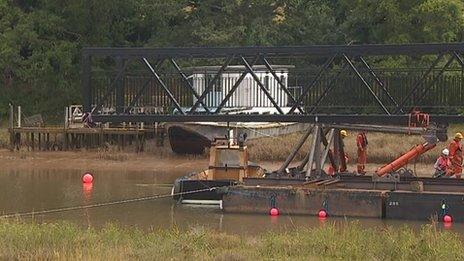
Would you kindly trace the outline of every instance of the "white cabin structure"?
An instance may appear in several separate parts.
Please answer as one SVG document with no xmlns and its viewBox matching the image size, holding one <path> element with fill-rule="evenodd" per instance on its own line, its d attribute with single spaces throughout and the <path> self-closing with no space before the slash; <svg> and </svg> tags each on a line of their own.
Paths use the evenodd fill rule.
<svg viewBox="0 0 464 261">
<path fill-rule="evenodd" d="M 272 103 L 260 87 L 251 74 L 247 74 L 233 94 L 224 106 L 224 108 L 241 108 L 254 109 L 261 112 L 260 108 L 269 108 L 271 113 L 275 111 Z M 238 80 L 245 70 L 245 66 L 229 66 L 220 76 L 218 81 L 212 88 L 205 98 L 205 104 L 209 107 L 218 107 L 221 102 L 226 96 Z M 253 70 L 264 86 L 269 92 L 272 97 L 280 107 L 284 108 L 289 106 L 289 101 L 288 96 L 281 87 L 279 83 L 264 65 L 254 65 Z M 198 94 L 201 94 L 212 80 L 220 68 L 219 66 L 204 66 L 192 68 L 192 73 L 191 78 L 193 87 Z M 288 87 L 288 74 L 290 68 L 294 68 L 294 66 L 284 65 L 273 65 L 272 67 L 278 77 L 285 87 Z M 194 103 L 198 100 L 193 96 Z"/>
</svg>

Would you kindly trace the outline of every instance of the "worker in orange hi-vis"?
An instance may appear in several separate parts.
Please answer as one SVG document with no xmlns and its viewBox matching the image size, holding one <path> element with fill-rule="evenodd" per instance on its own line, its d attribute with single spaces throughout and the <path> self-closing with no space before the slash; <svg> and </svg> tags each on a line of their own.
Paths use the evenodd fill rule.
<svg viewBox="0 0 464 261">
<path fill-rule="evenodd" d="M 367 148 L 368 142 L 366 134 L 364 131 L 358 133 L 356 140 L 357 148 L 357 153 L 358 157 L 357 162 L 357 170 L 358 174 L 364 175 L 366 173 L 365 170 L 365 165 L 367 161 Z"/>
<path fill-rule="evenodd" d="M 455 177 L 456 178 L 460 179 L 461 177 L 462 170 L 463 156 L 463 152 L 461 142 L 462 138 L 463 140 L 463 135 L 460 133 L 456 133 L 454 138 L 452 142 L 450 143 L 448 147 L 449 153 L 449 157 L 451 164 L 450 171 L 449 171 L 447 176 Z"/>
</svg>

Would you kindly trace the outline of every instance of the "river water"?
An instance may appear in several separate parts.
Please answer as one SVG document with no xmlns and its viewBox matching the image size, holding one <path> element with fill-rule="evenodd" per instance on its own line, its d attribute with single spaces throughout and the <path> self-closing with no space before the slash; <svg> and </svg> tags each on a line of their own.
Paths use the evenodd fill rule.
<svg viewBox="0 0 464 261">
<path fill-rule="evenodd" d="M 30 170 L 26 171 L 10 170 L 0 170 L 0 213 L 5 214 L 27 212 L 114 201 L 163 194 L 170 195 L 171 185 L 175 178 L 186 174 L 184 169 L 177 170 L 173 167 L 171 171 L 150 171 L 138 172 L 121 170 L 115 171 L 95 171 L 94 176 L 94 183 L 90 186 L 84 186 L 80 180 L 84 170 L 67 171 L 53 170 Z M 305 216 L 287 216 L 271 217 L 264 213 L 259 215 L 241 214 L 224 214 L 218 208 L 179 205 L 170 198 L 166 198 L 86 209 L 23 217 L 27 220 L 33 219 L 38 222 L 68 221 L 76 223 L 85 227 L 101 227 L 108 223 L 114 223 L 123 226 L 135 226 L 141 229 L 152 229 L 176 227 L 182 229 L 200 225 L 231 233 L 246 234 L 262 233 L 270 230 L 275 231 L 304 227 L 320 226 L 333 220 L 344 221 L 340 218 L 330 218 L 322 222 L 317 217 Z M 400 226 L 406 223 L 416 228 L 420 228 L 427 221 L 409 221 L 366 219 L 360 219 L 359 222 L 364 226 L 373 227 Z M 464 235 L 464 224 L 453 224 L 449 229 Z"/>
</svg>

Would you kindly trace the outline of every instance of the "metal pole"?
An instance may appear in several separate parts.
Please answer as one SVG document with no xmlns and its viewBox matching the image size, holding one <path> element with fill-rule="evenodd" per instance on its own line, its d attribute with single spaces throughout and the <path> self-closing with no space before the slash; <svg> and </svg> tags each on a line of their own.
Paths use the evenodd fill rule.
<svg viewBox="0 0 464 261">
<path fill-rule="evenodd" d="M 318 149 L 317 149 L 320 145 L 320 133 L 321 129 L 320 125 L 316 125 L 314 129 L 313 136 L 312 144 L 311 145 L 308 160 L 306 166 L 307 167 L 306 172 L 306 178 L 309 179 L 311 175 L 312 171 L 312 167 L 314 162 L 314 158 L 315 158 L 318 151 Z"/>
<path fill-rule="evenodd" d="M 65 107 L 65 111 L 64 124 L 64 128 L 66 129 L 68 127 L 69 123 L 69 117 L 70 119 L 69 115 L 70 117 L 69 107 Z"/>
<path fill-rule="evenodd" d="M 17 127 L 20 128 L 21 128 L 21 113 L 22 115 L 21 110 L 21 106 L 18 106 L 18 118 Z"/>
<path fill-rule="evenodd" d="M 10 107 L 9 114 L 9 129 L 11 129 L 11 131 L 14 127 L 14 108 L 12 104 L 10 102 L 9 107 Z"/>
<path fill-rule="evenodd" d="M 287 158 L 285 162 L 283 164 L 277 171 L 279 173 L 283 173 L 285 170 L 293 160 L 298 152 L 306 141 L 313 130 L 313 126 L 311 126 L 307 131 L 300 139 L 297 145 L 290 154 Z"/>
</svg>

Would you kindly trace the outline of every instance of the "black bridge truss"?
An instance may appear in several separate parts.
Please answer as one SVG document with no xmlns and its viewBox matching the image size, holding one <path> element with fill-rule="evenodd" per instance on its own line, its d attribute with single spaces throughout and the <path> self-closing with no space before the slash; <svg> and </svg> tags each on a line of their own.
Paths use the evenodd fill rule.
<svg viewBox="0 0 464 261">
<path fill-rule="evenodd" d="M 424 101 L 446 72 L 457 67 L 458 73 L 464 74 L 464 43 L 441 44 L 369 45 L 336 45 L 281 47 L 187 48 L 84 48 L 82 54 L 82 84 L 84 112 L 91 112 L 94 120 L 100 122 L 188 122 L 199 121 L 234 122 L 238 121 L 269 122 L 342 122 L 365 123 L 371 121 L 379 123 L 391 123 L 407 121 L 407 115 L 416 108 L 421 109 Z M 382 78 L 382 75 L 369 64 L 369 58 L 376 59 L 394 56 L 404 56 L 413 59 L 428 57 L 428 65 L 400 96 L 392 94 L 392 90 Z M 358 81 L 364 90 L 362 97 L 354 97 L 360 101 L 371 99 L 376 107 L 373 114 L 360 111 L 336 114 L 324 113 L 323 101 L 337 87 L 336 83 L 345 75 L 350 75 Z M 270 103 L 276 113 L 267 115 L 241 114 L 232 114 L 226 108 L 235 92 L 241 88 L 241 84 L 248 75 L 252 77 L 260 92 Z M 298 95 L 293 92 L 278 75 L 279 69 L 272 67 L 275 61 L 295 61 L 313 63 L 312 77 L 303 83 Z M 198 92 L 194 87 L 187 71 L 181 64 L 197 65 L 206 60 L 215 62 L 217 69 L 204 84 L 202 92 Z M 228 72 L 229 68 L 238 65 L 243 68 L 235 82 L 229 88 L 222 99 L 212 106 L 206 102 L 206 98 L 220 82 L 221 75 Z M 105 85 L 99 98 L 95 100 L 95 74 L 93 68 L 98 61 L 112 60 L 112 75 Z M 263 67 L 286 95 L 287 103 L 284 107 L 270 92 L 266 85 L 256 72 L 256 65 Z M 156 105 L 160 110 L 145 112 L 137 112 L 133 110 L 147 94 L 147 89 L 151 85 L 156 85 L 159 91 L 155 94 L 151 93 L 151 97 L 163 97 L 163 101 Z M 127 75 L 131 75 L 131 70 L 142 70 L 148 73 L 147 81 L 138 84 L 137 89 L 129 95 L 125 83 Z M 432 120 L 440 122 L 462 121 L 463 117 L 454 115 L 432 115 Z M 109 113 L 103 110 L 110 99 L 114 100 L 114 110 Z M 464 93 L 464 76 L 457 79 L 459 91 Z M 192 99 L 190 104 L 180 99 L 181 93 L 187 93 Z M 447 108 L 446 104 L 431 104 L 443 108 Z M 179 80 L 173 83 L 172 74 Z M 314 70 L 314 60 L 319 66 Z M 319 85 L 319 92 L 313 93 Z M 171 73 L 165 72 L 168 66 Z M 174 92 L 173 84 L 178 88 Z M 340 101 L 346 97 L 339 97 Z"/>
</svg>

